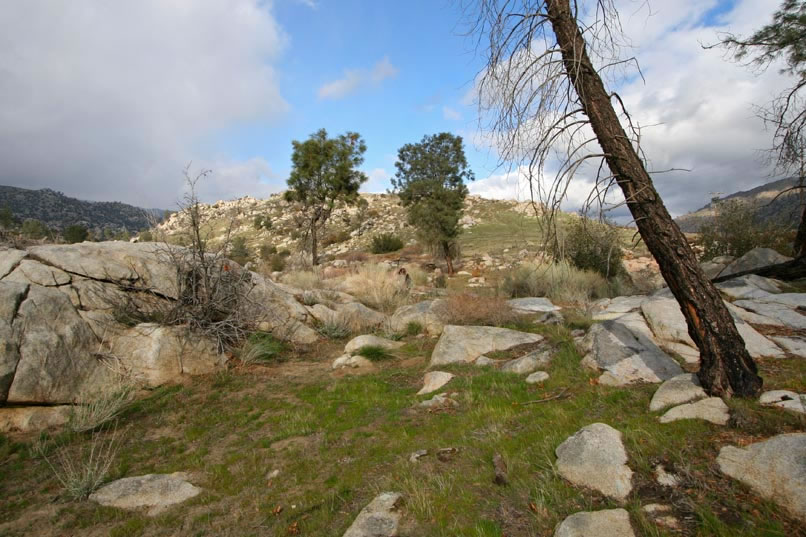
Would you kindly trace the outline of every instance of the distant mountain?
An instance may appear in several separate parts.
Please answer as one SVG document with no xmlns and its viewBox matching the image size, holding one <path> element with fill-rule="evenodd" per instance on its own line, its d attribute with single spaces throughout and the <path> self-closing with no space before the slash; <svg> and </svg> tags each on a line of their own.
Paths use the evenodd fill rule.
<svg viewBox="0 0 806 537">
<path fill-rule="evenodd" d="M 61 230 L 70 225 L 77 224 L 83 225 L 92 230 L 110 229 L 114 231 L 123 231 L 136 232 L 150 227 L 149 219 L 161 220 L 164 211 L 157 209 L 144 209 L 118 202 L 95 202 L 79 200 L 50 189 L 33 190 L 8 186 L 0 186 L 0 209 L 8 207 L 16 220 L 23 221 L 30 219 L 40 220 L 51 228 Z"/>
<path fill-rule="evenodd" d="M 800 192 L 795 190 L 782 194 L 776 199 L 777 195 L 796 184 L 798 178 L 792 177 L 771 182 L 746 191 L 734 193 L 720 199 L 720 201 L 737 199 L 744 202 L 752 204 L 756 207 L 756 217 L 763 222 L 773 222 L 793 228 L 797 226 L 800 215 L 799 207 L 800 201 Z M 696 211 L 680 216 L 675 220 L 683 232 L 698 232 L 702 225 L 710 222 L 714 214 L 713 202 L 708 204 Z"/>
</svg>

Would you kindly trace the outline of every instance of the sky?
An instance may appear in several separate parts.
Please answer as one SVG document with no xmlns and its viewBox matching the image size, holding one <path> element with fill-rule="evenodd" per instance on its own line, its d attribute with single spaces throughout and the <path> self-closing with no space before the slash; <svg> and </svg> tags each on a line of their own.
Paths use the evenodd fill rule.
<svg viewBox="0 0 806 537">
<path fill-rule="evenodd" d="M 174 208 L 184 192 L 183 170 L 212 172 L 198 186 L 203 202 L 249 196 L 261 198 L 284 189 L 291 166 L 292 140 L 303 140 L 322 127 L 332 136 L 349 131 L 361 133 L 368 147 L 362 169 L 369 176 L 364 192 L 384 192 L 389 188 L 398 149 L 429 134 L 452 132 L 465 138 L 465 150 L 476 179 L 469 192 L 494 198 L 529 199 L 524 175 L 501 161 L 475 105 L 475 82 L 485 63 L 484 51 L 468 31 L 468 15 L 457 2 L 445 0 L 141 0 L 132 3 L 97 0 L 11 0 L 0 12 L 0 184 L 30 188 L 51 188 L 80 199 L 122 202 L 144 207 Z M 769 146 L 771 135 L 756 116 L 752 105 L 765 103 L 792 82 L 774 67 L 758 73 L 725 59 L 721 50 L 705 50 L 702 45 L 717 42 L 719 32 L 749 33 L 769 21 L 780 0 L 617 0 L 624 31 L 644 75 L 613 82 L 634 120 L 643 125 L 642 146 L 653 170 L 686 169 L 654 175 L 656 186 L 674 217 L 705 205 L 716 191 L 727 194 L 773 180 L 760 151 Z M 562 208 L 576 211 L 589 192 L 592 180 L 583 173 L 572 183 Z"/>
</svg>

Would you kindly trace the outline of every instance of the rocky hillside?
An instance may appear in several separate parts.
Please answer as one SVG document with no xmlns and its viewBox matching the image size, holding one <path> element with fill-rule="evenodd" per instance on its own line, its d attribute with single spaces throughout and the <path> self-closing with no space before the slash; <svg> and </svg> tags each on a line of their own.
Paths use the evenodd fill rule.
<svg viewBox="0 0 806 537">
<path fill-rule="evenodd" d="M 787 178 L 768 183 L 746 191 L 736 192 L 720 199 L 723 200 L 739 200 L 757 207 L 755 212 L 760 222 L 770 222 L 795 228 L 797 224 L 799 215 L 799 192 L 795 191 L 788 192 L 775 199 L 774 198 L 785 190 L 797 184 L 797 178 Z M 693 212 L 680 216 L 675 220 L 683 232 L 698 232 L 701 226 L 709 222 L 713 218 L 714 212 L 713 203 L 709 203 L 703 207 Z"/>
<path fill-rule="evenodd" d="M 161 218 L 164 211 L 157 209 L 144 209 L 118 202 L 95 202 L 79 200 L 50 189 L 33 190 L 8 186 L 0 186 L 0 209 L 9 208 L 16 220 L 23 221 L 30 219 L 40 220 L 50 228 L 60 230 L 70 225 L 79 224 L 96 231 L 103 230 L 137 232 L 150 226 L 149 217 Z"/>
</svg>

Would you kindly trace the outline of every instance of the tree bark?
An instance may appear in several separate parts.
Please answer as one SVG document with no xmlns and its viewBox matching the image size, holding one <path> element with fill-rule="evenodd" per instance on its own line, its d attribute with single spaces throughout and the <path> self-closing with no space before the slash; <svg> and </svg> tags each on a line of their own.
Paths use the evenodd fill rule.
<svg viewBox="0 0 806 537">
<path fill-rule="evenodd" d="M 689 334 L 700 350 L 701 365 L 699 375 L 701 383 L 709 394 L 719 396 L 754 396 L 761 390 L 762 381 L 727 308 L 718 292 L 703 273 L 689 244 L 668 213 L 641 160 L 623 129 L 607 92 L 587 53 L 584 38 L 572 14 L 568 0 L 547 0 L 548 17 L 561 50 L 566 73 L 574 87 L 605 156 L 608 166 L 619 184 L 642 238 L 659 265 L 661 273 L 679 304 L 687 322 Z"/>
<path fill-rule="evenodd" d="M 311 249 L 312 259 L 312 266 L 318 266 L 318 248 L 317 225 L 317 220 L 311 220 L 311 237 L 312 245 Z"/>
<path fill-rule="evenodd" d="M 803 258 L 806 254 L 806 204 L 803 204 L 803 207 L 798 228 L 794 242 L 794 258 Z"/>
</svg>

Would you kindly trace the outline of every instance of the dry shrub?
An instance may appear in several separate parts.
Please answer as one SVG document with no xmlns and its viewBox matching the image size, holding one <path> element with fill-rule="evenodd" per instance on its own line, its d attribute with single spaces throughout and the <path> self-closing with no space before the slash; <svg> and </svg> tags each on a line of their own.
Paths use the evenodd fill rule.
<svg viewBox="0 0 806 537">
<path fill-rule="evenodd" d="M 281 282 L 286 284 L 303 290 L 310 289 L 319 289 L 325 287 L 320 274 L 318 271 L 304 270 L 296 270 L 285 273 L 281 278 Z"/>
<path fill-rule="evenodd" d="M 419 286 L 423 286 L 428 284 L 428 275 L 426 271 L 422 269 L 419 265 L 413 264 L 406 264 L 404 266 L 413 284 Z"/>
<path fill-rule="evenodd" d="M 611 292 L 610 286 L 605 278 L 596 272 L 578 269 L 566 261 L 555 262 L 531 263 L 522 265 L 513 270 L 504 280 L 502 284 L 502 290 L 508 295 L 514 297 L 547 297 L 557 302 L 576 303 L 585 303 L 591 300 L 610 296 Z"/>
<path fill-rule="evenodd" d="M 514 320 L 517 315 L 512 309 L 504 298 L 500 297 L 480 296 L 469 294 L 450 295 L 435 307 L 437 315 L 447 324 L 500 326 Z"/>
<path fill-rule="evenodd" d="M 395 270 L 390 270 L 387 266 L 379 264 L 363 264 L 354 273 L 346 277 L 342 284 L 345 291 L 370 308 L 386 312 L 390 312 L 409 301 L 409 288 L 404 277 L 399 276 Z"/>
<path fill-rule="evenodd" d="M 368 257 L 367 253 L 359 251 L 351 251 L 339 257 L 349 263 L 363 262 L 367 261 Z"/>
</svg>

